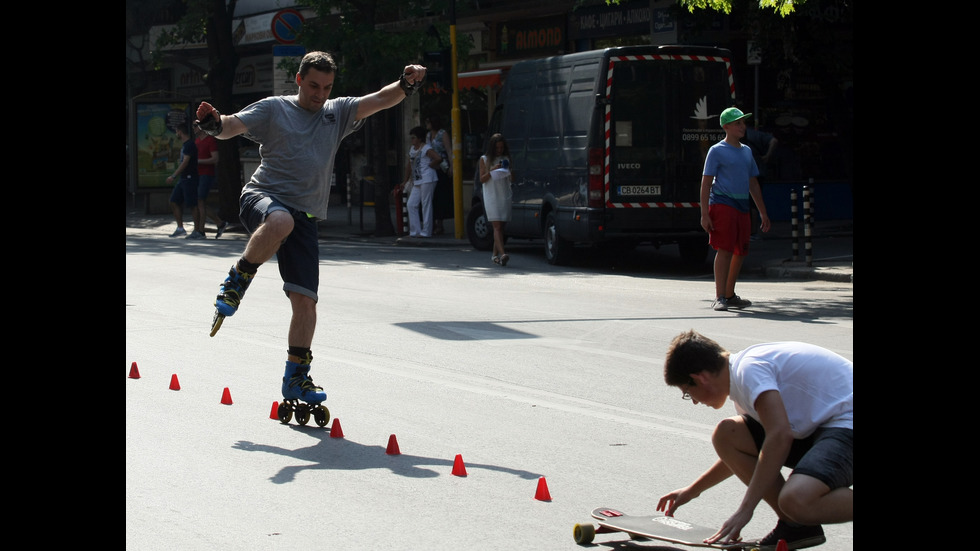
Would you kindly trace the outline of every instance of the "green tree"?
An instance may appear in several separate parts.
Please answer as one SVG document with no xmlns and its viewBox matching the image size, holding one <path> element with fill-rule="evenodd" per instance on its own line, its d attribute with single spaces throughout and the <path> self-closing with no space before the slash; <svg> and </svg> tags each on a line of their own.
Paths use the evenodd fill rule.
<svg viewBox="0 0 980 551">
<path fill-rule="evenodd" d="M 160 35 L 154 49 L 154 58 L 158 63 L 164 59 L 188 66 L 200 73 L 210 92 L 209 102 L 221 112 L 227 114 L 233 112 L 233 86 L 239 58 L 234 42 L 232 26 L 237 0 L 182 0 L 185 10 L 174 26 Z M 239 218 L 239 199 L 242 187 L 239 150 L 237 140 L 218 140 L 219 161 L 216 172 L 219 194 L 219 216 L 224 220 L 233 221 Z M 200 67 L 191 63 L 183 56 L 174 55 L 165 57 L 164 46 L 186 43 L 198 43 L 203 39 L 207 45 L 208 57 L 208 67 Z M 132 4 L 141 4 L 145 0 L 127 0 L 127 12 Z"/>
<path fill-rule="evenodd" d="M 696 10 L 711 9 L 729 14 L 731 13 L 733 3 L 739 0 L 678 0 L 680 4 L 693 13 Z M 772 9 L 776 13 L 784 17 L 795 11 L 795 7 L 804 5 L 807 0 L 758 0 L 758 4 L 760 8 Z M 616 5 L 620 4 L 621 0 L 606 0 L 606 5 Z"/>
<path fill-rule="evenodd" d="M 338 73 L 332 97 L 358 96 L 373 92 L 396 80 L 406 64 L 421 62 L 424 52 L 436 48 L 438 39 L 426 31 L 443 17 L 445 1 L 420 2 L 401 0 L 311 0 L 310 4 L 317 14 L 317 18 L 306 22 L 297 39 L 308 51 L 323 50 L 333 54 L 338 64 Z M 385 110 L 368 118 L 361 138 L 355 141 L 363 144 L 369 172 L 375 176 L 375 235 L 393 235 L 394 229 L 390 220 L 389 192 L 403 177 L 402 164 L 389 167 L 388 160 L 402 158 L 398 149 L 404 142 L 396 136 L 391 136 L 393 110 Z"/>
<path fill-rule="evenodd" d="M 834 128 L 843 158 L 841 171 L 849 180 L 853 173 L 853 111 L 851 93 L 853 74 L 853 0 L 679 0 L 679 9 L 677 17 L 691 23 L 693 29 L 705 28 L 709 9 L 729 14 L 734 28 L 739 29 L 745 39 L 750 40 L 759 48 L 766 73 L 782 75 L 791 82 L 799 74 L 807 74 L 809 79 L 817 83 L 826 98 L 825 113 L 830 125 Z M 621 0 L 606 0 L 607 4 L 619 4 Z"/>
</svg>

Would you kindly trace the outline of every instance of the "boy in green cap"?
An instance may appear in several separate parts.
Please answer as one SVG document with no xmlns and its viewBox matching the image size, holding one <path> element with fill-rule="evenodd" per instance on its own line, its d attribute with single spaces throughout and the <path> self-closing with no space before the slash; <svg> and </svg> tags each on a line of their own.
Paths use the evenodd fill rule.
<svg viewBox="0 0 980 551">
<path fill-rule="evenodd" d="M 714 310 L 723 311 L 733 308 L 742 308 L 751 305 L 751 301 L 743 299 L 735 294 L 735 285 L 745 257 L 748 253 L 751 230 L 750 199 L 754 202 L 760 214 L 761 223 L 760 228 L 763 232 L 769 232 L 770 224 L 758 180 L 759 170 L 749 147 L 740 143 L 746 132 L 745 118 L 751 116 L 734 107 L 724 109 L 720 116 L 720 123 L 726 134 L 725 139 L 709 148 L 705 161 L 700 191 L 701 225 L 709 235 L 709 244 L 717 251 L 713 266 L 716 299 L 713 305 Z"/>
</svg>

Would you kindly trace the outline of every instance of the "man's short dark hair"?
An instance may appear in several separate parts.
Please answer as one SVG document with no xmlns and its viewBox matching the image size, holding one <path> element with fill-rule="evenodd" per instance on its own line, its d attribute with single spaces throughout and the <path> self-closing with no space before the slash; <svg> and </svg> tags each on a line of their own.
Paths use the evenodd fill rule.
<svg viewBox="0 0 980 551">
<path fill-rule="evenodd" d="M 329 53 L 321 51 L 315 51 L 305 54 L 301 61 L 298 72 L 301 78 L 305 78 L 311 68 L 313 68 L 325 73 L 334 73 L 337 69 L 337 65 Z"/>
</svg>

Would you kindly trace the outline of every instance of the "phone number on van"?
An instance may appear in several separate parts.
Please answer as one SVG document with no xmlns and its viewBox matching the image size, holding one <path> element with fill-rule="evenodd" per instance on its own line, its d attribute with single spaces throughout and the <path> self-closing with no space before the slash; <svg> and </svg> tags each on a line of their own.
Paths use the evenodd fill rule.
<svg viewBox="0 0 980 551">
<path fill-rule="evenodd" d="M 661 185 L 636 185 L 634 186 L 618 186 L 618 191 L 619 195 L 661 195 Z"/>
<path fill-rule="evenodd" d="M 723 139 L 724 135 L 721 135 L 709 133 L 682 133 L 682 141 L 710 141 Z"/>
</svg>

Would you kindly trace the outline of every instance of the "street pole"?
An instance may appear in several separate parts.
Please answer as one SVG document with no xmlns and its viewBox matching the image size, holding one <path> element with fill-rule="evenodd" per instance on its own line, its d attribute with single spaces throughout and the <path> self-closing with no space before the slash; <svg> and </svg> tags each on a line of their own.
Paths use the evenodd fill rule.
<svg viewBox="0 0 980 551">
<path fill-rule="evenodd" d="M 452 131 L 454 217 L 455 239 L 462 239 L 464 226 L 463 214 L 461 134 L 460 110 L 459 103 L 456 26 L 455 0 L 451 0 L 450 5 L 450 31 L 451 55 L 450 70 L 453 94 L 451 116 Z"/>
</svg>

